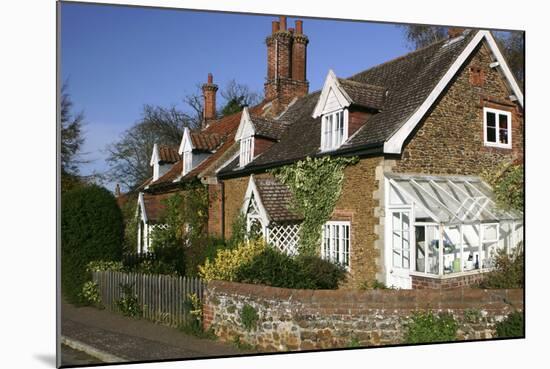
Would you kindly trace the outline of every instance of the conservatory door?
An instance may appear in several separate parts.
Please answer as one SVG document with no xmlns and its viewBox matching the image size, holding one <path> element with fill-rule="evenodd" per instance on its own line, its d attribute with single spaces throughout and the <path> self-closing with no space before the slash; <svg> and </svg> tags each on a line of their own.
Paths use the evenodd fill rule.
<svg viewBox="0 0 550 369">
<path fill-rule="evenodd" d="M 411 278 L 409 274 L 411 263 L 411 253 L 410 240 L 413 239 L 413 231 L 411 227 L 411 209 L 392 209 L 390 212 L 391 215 L 389 227 L 389 236 L 386 248 L 389 252 L 387 263 L 388 271 L 386 280 L 389 287 L 404 289 L 410 289 L 412 286 Z"/>
</svg>

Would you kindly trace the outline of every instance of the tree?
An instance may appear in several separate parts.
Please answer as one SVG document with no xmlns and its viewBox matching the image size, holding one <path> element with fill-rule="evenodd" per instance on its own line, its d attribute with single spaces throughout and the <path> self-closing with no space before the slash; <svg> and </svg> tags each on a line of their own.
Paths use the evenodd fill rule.
<svg viewBox="0 0 550 369">
<path fill-rule="evenodd" d="M 72 111 L 73 103 L 68 92 L 68 84 L 64 83 L 61 89 L 60 116 L 61 144 L 61 191 L 65 192 L 79 185 L 83 182 L 79 175 L 79 165 L 87 162 L 82 159 L 81 149 L 84 142 L 83 134 L 84 116 L 83 111 L 75 114 Z"/>
<path fill-rule="evenodd" d="M 71 113 L 73 103 L 68 92 L 68 84 L 64 83 L 61 90 L 60 122 L 61 124 L 61 167 L 63 172 L 68 174 L 77 175 L 79 174 L 78 166 L 81 162 L 79 157 L 84 140 L 82 134 L 82 130 L 84 119 L 83 111 L 76 114 Z"/>
<path fill-rule="evenodd" d="M 107 146 L 108 156 L 106 160 L 110 166 L 108 177 L 114 182 L 120 183 L 131 189 L 138 186 L 151 176 L 150 161 L 154 144 L 159 143 L 175 147 L 179 146 L 185 127 L 196 128 L 196 122 L 174 106 L 167 108 L 144 105 L 141 119 L 135 124 L 124 132 L 119 140 Z"/>
<path fill-rule="evenodd" d="M 523 32 L 513 31 L 508 32 L 498 32 L 494 33 L 495 38 L 501 49 L 512 72 L 521 85 L 524 81 L 524 36 Z M 404 32 L 405 37 L 410 48 L 417 49 L 424 47 L 437 41 L 447 38 L 448 27 L 422 25 L 401 25 L 399 26 Z"/>
<path fill-rule="evenodd" d="M 182 139 L 184 128 L 196 129 L 200 127 L 203 119 L 203 99 L 200 85 L 196 85 L 196 93 L 185 96 L 183 101 L 188 109 L 188 113 L 180 110 L 173 106 L 167 108 L 149 105 L 144 105 L 141 119 L 122 134 L 119 140 L 107 146 L 108 157 L 106 159 L 110 167 L 106 177 L 114 182 L 120 183 L 130 189 L 134 189 L 151 176 L 151 170 L 149 165 L 153 147 L 155 143 L 178 147 Z M 221 93 L 228 109 L 222 109 L 222 115 L 227 115 L 242 110 L 243 106 L 257 103 L 261 98 L 259 94 L 250 91 L 248 87 L 231 80 Z"/>
<path fill-rule="evenodd" d="M 221 92 L 221 97 L 225 100 L 225 104 L 221 111 L 222 116 L 227 116 L 242 110 L 244 106 L 250 106 L 258 103 L 262 100 L 262 96 L 259 93 L 251 91 L 248 86 L 237 83 L 233 78 Z"/>
</svg>

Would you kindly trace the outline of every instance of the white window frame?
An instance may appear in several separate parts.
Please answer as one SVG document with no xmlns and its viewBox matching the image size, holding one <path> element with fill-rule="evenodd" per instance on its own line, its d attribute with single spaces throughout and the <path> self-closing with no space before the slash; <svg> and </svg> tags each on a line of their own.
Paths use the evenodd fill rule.
<svg viewBox="0 0 550 369">
<path fill-rule="evenodd" d="M 250 137 L 242 138 L 240 141 L 240 147 L 239 162 L 241 167 L 245 166 L 246 165 L 252 161 L 254 152 L 254 136 L 248 136 Z"/>
<path fill-rule="evenodd" d="M 512 117 L 511 112 L 507 111 L 485 107 L 483 109 L 483 126 L 484 144 L 485 146 L 512 149 Z M 491 113 L 495 114 L 495 135 L 496 141 L 494 142 L 488 141 L 487 128 L 487 113 Z M 500 143 L 500 122 L 499 115 L 503 115 L 507 117 L 507 127 L 508 141 L 506 144 Z"/>
<path fill-rule="evenodd" d="M 192 157 L 192 151 L 187 151 L 183 152 L 183 175 L 185 175 L 191 171 L 193 167 L 192 162 L 193 158 Z"/>
<path fill-rule="evenodd" d="M 348 129 L 349 113 L 348 109 L 339 109 L 322 115 L 321 134 L 321 151 L 330 151 L 338 148 L 348 139 Z M 339 128 L 337 123 L 338 121 L 337 117 L 341 117 L 343 127 Z M 340 142 L 335 139 L 339 137 L 338 132 L 342 130 Z"/>
<path fill-rule="evenodd" d="M 350 221 L 328 221 L 323 226 L 322 234 L 321 253 L 322 258 L 329 260 L 332 262 L 338 263 L 343 266 L 349 271 L 351 267 L 351 225 Z M 338 229 L 338 238 L 334 237 L 332 232 L 334 229 Z M 346 226 L 348 231 L 346 239 L 345 235 L 345 230 Z M 336 251 L 336 245 L 338 245 L 338 254 Z M 347 240 L 347 248 L 345 247 Z"/>
<path fill-rule="evenodd" d="M 390 208 L 390 232 L 391 254 L 391 258 L 390 262 L 392 268 L 398 268 L 404 270 L 414 270 L 415 265 L 413 265 L 414 249 L 412 246 L 412 242 L 414 235 L 414 224 L 412 207 Z M 408 225 L 408 230 L 404 230 L 402 227 L 398 230 L 394 229 L 393 224 L 393 216 L 394 212 L 400 214 L 399 218 L 401 226 L 402 224 L 403 214 L 407 214 L 409 218 Z M 393 237 L 395 231 L 400 232 L 401 248 L 396 248 L 393 242 L 394 238 Z M 400 250 L 401 265 L 395 265 L 394 257 L 394 250 Z M 404 235 L 407 234 L 408 239 L 407 258 L 404 257 Z M 405 259 L 408 259 L 408 266 L 403 266 Z"/>
</svg>

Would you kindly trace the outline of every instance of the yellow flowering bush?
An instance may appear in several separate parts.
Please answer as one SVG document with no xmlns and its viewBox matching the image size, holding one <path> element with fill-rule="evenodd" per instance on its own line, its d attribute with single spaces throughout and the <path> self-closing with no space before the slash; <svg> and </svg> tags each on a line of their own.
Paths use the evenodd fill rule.
<svg viewBox="0 0 550 369">
<path fill-rule="evenodd" d="M 203 265 L 199 267 L 199 276 L 207 281 L 216 280 L 235 281 L 237 272 L 241 266 L 250 263 L 255 257 L 263 252 L 267 246 L 263 239 L 260 239 L 247 242 L 246 241 L 231 249 L 222 249 L 218 251 L 213 262 L 207 259 Z"/>
</svg>

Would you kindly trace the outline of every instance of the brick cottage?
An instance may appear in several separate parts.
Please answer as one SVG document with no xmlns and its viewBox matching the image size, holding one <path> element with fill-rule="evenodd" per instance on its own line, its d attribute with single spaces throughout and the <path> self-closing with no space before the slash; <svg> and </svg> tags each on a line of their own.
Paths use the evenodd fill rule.
<svg viewBox="0 0 550 369">
<path fill-rule="evenodd" d="M 302 217 L 291 210 L 292 192 L 271 175 L 267 171 L 310 157 L 336 156 L 358 157 L 359 162 L 345 168 L 343 187 L 330 220 L 323 227 L 319 255 L 344 265 L 349 272 L 349 287 L 376 280 L 399 288 L 450 288 L 474 283 L 482 273 L 493 268 L 493 253 L 500 247 L 510 251 L 523 241 L 523 214 L 497 208 L 491 188 L 480 177 L 483 171 L 505 163 L 523 160 L 523 95 L 490 31 L 450 29 L 449 38 L 345 78 L 329 69 L 322 90 L 310 93 L 306 70 L 308 37 L 304 34 L 302 21 L 296 21 L 295 28 L 287 28 L 287 18 L 272 22 L 272 32 L 267 38 L 267 72 L 264 102 L 220 119 L 216 118 L 216 87 L 210 74 L 204 88 L 204 125 L 196 132 L 186 129 L 179 148 L 155 146 L 151 161 L 153 176 L 142 188 L 138 198 L 140 219 L 138 251 L 147 251 L 152 227 L 159 227 L 162 199 L 183 188 L 185 182 L 199 181 L 207 187 L 209 196 L 208 233 L 227 238 L 231 236 L 231 224 L 240 213 L 245 214 L 249 230 L 254 224 L 273 246 L 290 253 L 296 252 Z"/>
</svg>

